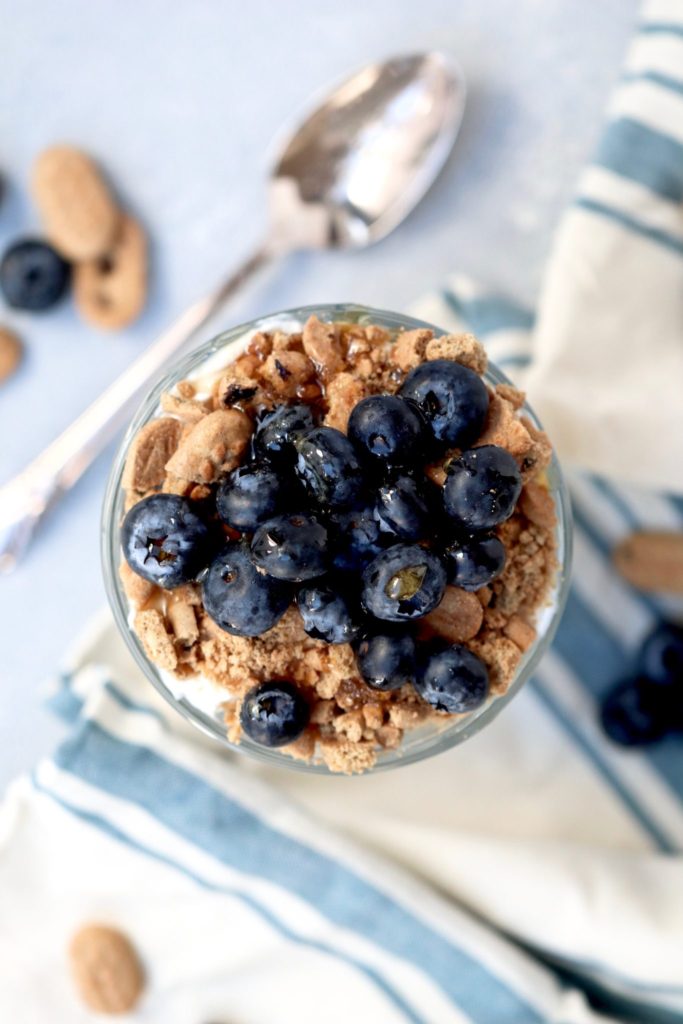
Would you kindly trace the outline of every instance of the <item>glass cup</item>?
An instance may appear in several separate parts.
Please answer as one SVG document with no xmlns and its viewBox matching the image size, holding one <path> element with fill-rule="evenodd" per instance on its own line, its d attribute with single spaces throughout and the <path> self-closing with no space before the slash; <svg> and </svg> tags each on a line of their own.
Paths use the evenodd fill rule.
<svg viewBox="0 0 683 1024">
<path fill-rule="evenodd" d="M 297 330 L 311 314 L 322 320 L 381 325 L 392 332 L 428 327 L 438 336 L 446 333 L 440 327 L 403 315 L 350 304 L 323 304 L 289 310 L 240 325 L 222 333 L 172 365 L 144 400 L 135 414 L 115 457 L 104 499 L 101 533 L 103 568 L 107 595 L 119 630 L 134 659 L 149 681 L 177 712 L 194 725 L 226 746 L 270 764 L 296 770 L 321 774 L 333 774 L 324 763 L 298 761 L 279 749 L 260 746 L 244 735 L 238 746 L 228 740 L 220 710 L 199 706 L 184 694 L 175 693 L 164 674 L 147 656 L 140 641 L 129 623 L 130 609 L 118 572 L 121 559 L 120 536 L 124 498 L 121 480 L 127 454 L 132 439 L 144 425 L 160 413 L 160 394 L 201 369 L 217 368 L 230 362 L 243 351 L 256 331 L 274 329 Z M 549 490 L 555 504 L 558 571 L 546 605 L 539 609 L 535 622 L 537 634 L 534 644 L 524 653 L 512 683 L 503 696 L 493 698 L 471 713 L 437 722 L 431 720 L 415 729 L 406 731 L 398 749 L 380 751 L 373 772 L 412 763 L 442 752 L 478 733 L 497 716 L 528 680 L 555 634 L 568 594 L 571 553 L 571 516 L 567 491 L 557 459 L 554 455 L 547 473 Z M 483 379 L 491 386 L 510 381 L 500 370 L 490 364 Z M 523 411 L 538 428 L 542 425 L 531 409 L 525 405 Z"/>
</svg>

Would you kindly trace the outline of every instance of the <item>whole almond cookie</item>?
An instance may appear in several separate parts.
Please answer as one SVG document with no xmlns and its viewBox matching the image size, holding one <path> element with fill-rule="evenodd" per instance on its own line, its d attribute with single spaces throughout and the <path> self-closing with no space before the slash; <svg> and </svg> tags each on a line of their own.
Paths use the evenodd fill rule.
<svg viewBox="0 0 683 1024">
<path fill-rule="evenodd" d="M 110 248 L 117 231 L 121 215 L 104 179 L 95 163 L 84 153 L 69 145 L 56 145 L 43 151 L 35 161 L 32 179 L 32 191 L 44 222 L 49 239 L 63 256 L 74 261 L 89 260 L 105 254 Z"/>
<path fill-rule="evenodd" d="M 23 347 L 20 340 L 16 334 L 7 328 L 0 326 L 0 383 L 9 377 L 14 373 L 22 359 L 23 351 Z"/>
<path fill-rule="evenodd" d="M 128 1013 L 137 1003 L 144 989 L 144 974 L 138 955 L 127 937 L 120 930 L 92 923 L 81 928 L 72 938 L 69 949 L 70 967 L 75 984 L 84 1003 L 95 1012 L 114 1015 Z"/>
<path fill-rule="evenodd" d="M 147 292 L 147 244 L 144 232 L 138 222 L 126 215 L 122 218 L 117 236 L 109 250 L 97 258 L 77 264 L 74 271 L 74 296 L 78 311 L 85 321 L 97 328 L 107 330 L 121 329 L 137 319 L 145 304 Z"/>
</svg>

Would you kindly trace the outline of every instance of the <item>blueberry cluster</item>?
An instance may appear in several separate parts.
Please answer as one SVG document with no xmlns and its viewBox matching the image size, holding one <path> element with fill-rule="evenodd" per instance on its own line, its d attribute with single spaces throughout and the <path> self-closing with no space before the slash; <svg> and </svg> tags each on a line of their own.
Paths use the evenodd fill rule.
<svg viewBox="0 0 683 1024">
<path fill-rule="evenodd" d="M 217 487 L 213 520 L 185 498 L 160 493 L 142 500 L 127 513 L 122 530 L 123 551 L 133 571 L 166 589 L 199 578 L 205 611 L 224 631 L 241 636 L 258 636 L 274 626 L 292 602 L 297 603 L 306 633 L 329 644 L 352 643 L 360 674 L 370 688 L 392 690 L 411 682 L 424 700 L 448 714 L 472 711 L 486 699 L 489 679 L 484 664 L 467 647 L 433 642 L 416 645 L 418 621 L 438 606 L 448 583 L 474 591 L 496 579 L 505 565 L 505 548 L 493 530 L 513 513 L 523 485 L 518 467 L 510 453 L 496 446 L 469 447 L 481 435 L 488 407 L 488 391 L 478 374 L 455 362 L 441 359 L 425 362 L 408 374 L 399 394 L 365 397 L 352 409 L 347 432 L 316 424 L 310 406 L 284 404 L 258 415 L 247 462 L 226 476 Z M 270 746 L 290 742 L 306 725 L 305 700 L 289 684 L 269 682 L 254 688 L 243 701 L 242 726 L 251 739 Z M 444 488 L 436 487 L 424 474 L 424 465 L 453 447 L 461 452 L 449 462 Z M 227 544 L 217 525 L 228 527 L 232 538 Z"/>
<path fill-rule="evenodd" d="M 617 683 L 604 698 L 601 709 L 601 722 L 606 733 L 615 742 L 624 746 L 636 746 L 649 744 L 661 739 L 666 735 L 683 729 L 683 626 L 668 622 L 661 622 L 646 638 L 636 658 L 633 675 Z"/>
</svg>

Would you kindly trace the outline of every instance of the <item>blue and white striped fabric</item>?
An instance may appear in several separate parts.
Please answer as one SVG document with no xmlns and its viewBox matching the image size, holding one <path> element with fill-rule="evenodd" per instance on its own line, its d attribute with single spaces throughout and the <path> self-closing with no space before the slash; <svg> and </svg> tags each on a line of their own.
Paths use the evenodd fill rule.
<svg viewBox="0 0 683 1024">
<path fill-rule="evenodd" d="M 567 610 L 555 643 L 533 680 L 496 721 L 471 742 L 427 762 L 361 779 L 330 779 L 268 770 L 217 750 L 188 727 L 145 684 L 124 649 L 108 614 L 93 625 L 50 701 L 72 729 L 70 739 L 29 778 L 14 783 L 0 812 L 0 1021 L 87 1022 L 71 990 L 63 959 L 68 936 L 84 919 L 106 920 L 133 936 L 149 971 L 148 993 L 131 1020 L 180 1024 L 222 1021 L 238 1024 L 347 1024 L 514 1024 L 683 1021 L 683 741 L 671 739 L 642 752 L 621 751 L 607 743 L 596 722 L 599 698 L 630 666 L 631 655 L 658 615 L 682 612 L 668 601 L 639 595 L 614 575 L 608 558 L 612 545 L 635 526 L 683 529 L 683 498 L 607 482 L 604 476 L 571 473 L 576 529 L 574 580 Z M 683 16 L 681 0 L 649 2 L 596 161 L 583 175 L 578 199 L 560 230 L 541 305 L 541 320 L 459 277 L 419 306 L 417 313 L 448 328 L 468 327 L 485 340 L 492 358 L 512 375 L 548 382 L 554 396 L 558 371 L 590 377 L 580 342 L 574 344 L 578 367 L 569 360 L 567 341 L 590 329 L 591 347 L 618 353 L 622 324 L 614 334 L 614 296 L 622 295 L 632 329 L 644 338 L 656 310 L 650 354 L 665 335 L 660 367 L 669 366 L 669 340 L 676 335 L 683 351 Z M 581 462 L 583 438 L 570 435 L 558 406 L 548 409 L 575 461 Z M 647 295 L 632 286 L 631 269 L 637 265 L 648 278 Z M 683 460 L 669 488 L 683 490 Z"/>
</svg>

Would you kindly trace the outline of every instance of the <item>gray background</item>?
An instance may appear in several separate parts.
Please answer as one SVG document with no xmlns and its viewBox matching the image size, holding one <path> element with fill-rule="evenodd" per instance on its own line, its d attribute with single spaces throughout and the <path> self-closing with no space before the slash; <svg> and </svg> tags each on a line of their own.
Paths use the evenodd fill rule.
<svg viewBox="0 0 683 1024">
<path fill-rule="evenodd" d="M 102 160 L 125 203 L 143 219 L 153 243 L 153 289 L 145 316 L 123 335 L 99 335 L 78 322 L 69 301 L 52 313 L 30 318 L 0 308 L 0 321 L 16 328 L 27 342 L 27 358 L 20 374 L 0 388 L 0 482 L 15 472 L 93 399 L 159 331 L 258 241 L 264 227 L 263 177 L 271 138 L 313 92 L 361 63 L 392 53 L 438 46 L 459 56 L 471 88 L 463 128 L 452 160 L 431 194 L 403 226 L 373 250 L 350 254 L 301 254 L 266 274 L 216 322 L 216 328 L 299 303 L 346 300 L 402 310 L 457 268 L 530 302 L 537 292 L 558 217 L 571 195 L 578 171 L 597 138 L 603 109 L 637 15 L 636 0 L 487 0 L 346 0 L 342 3 L 321 0 L 170 3 L 166 0 L 70 0 L 65 3 L 0 0 L 3 45 L 0 66 L 0 170 L 9 184 L 0 209 L 0 246 L 40 228 L 26 188 L 31 162 L 41 147 L 57 141 L 75 142 Z M 98 552 L 99 511 L 110 451 L 55 512 L 17 573 L 0 581 L 0 784 L 29 766 L 59 738 L 61 728 L 41 706 L 42 686 L 91 614 L 104 603 Z"/>
</svg>

